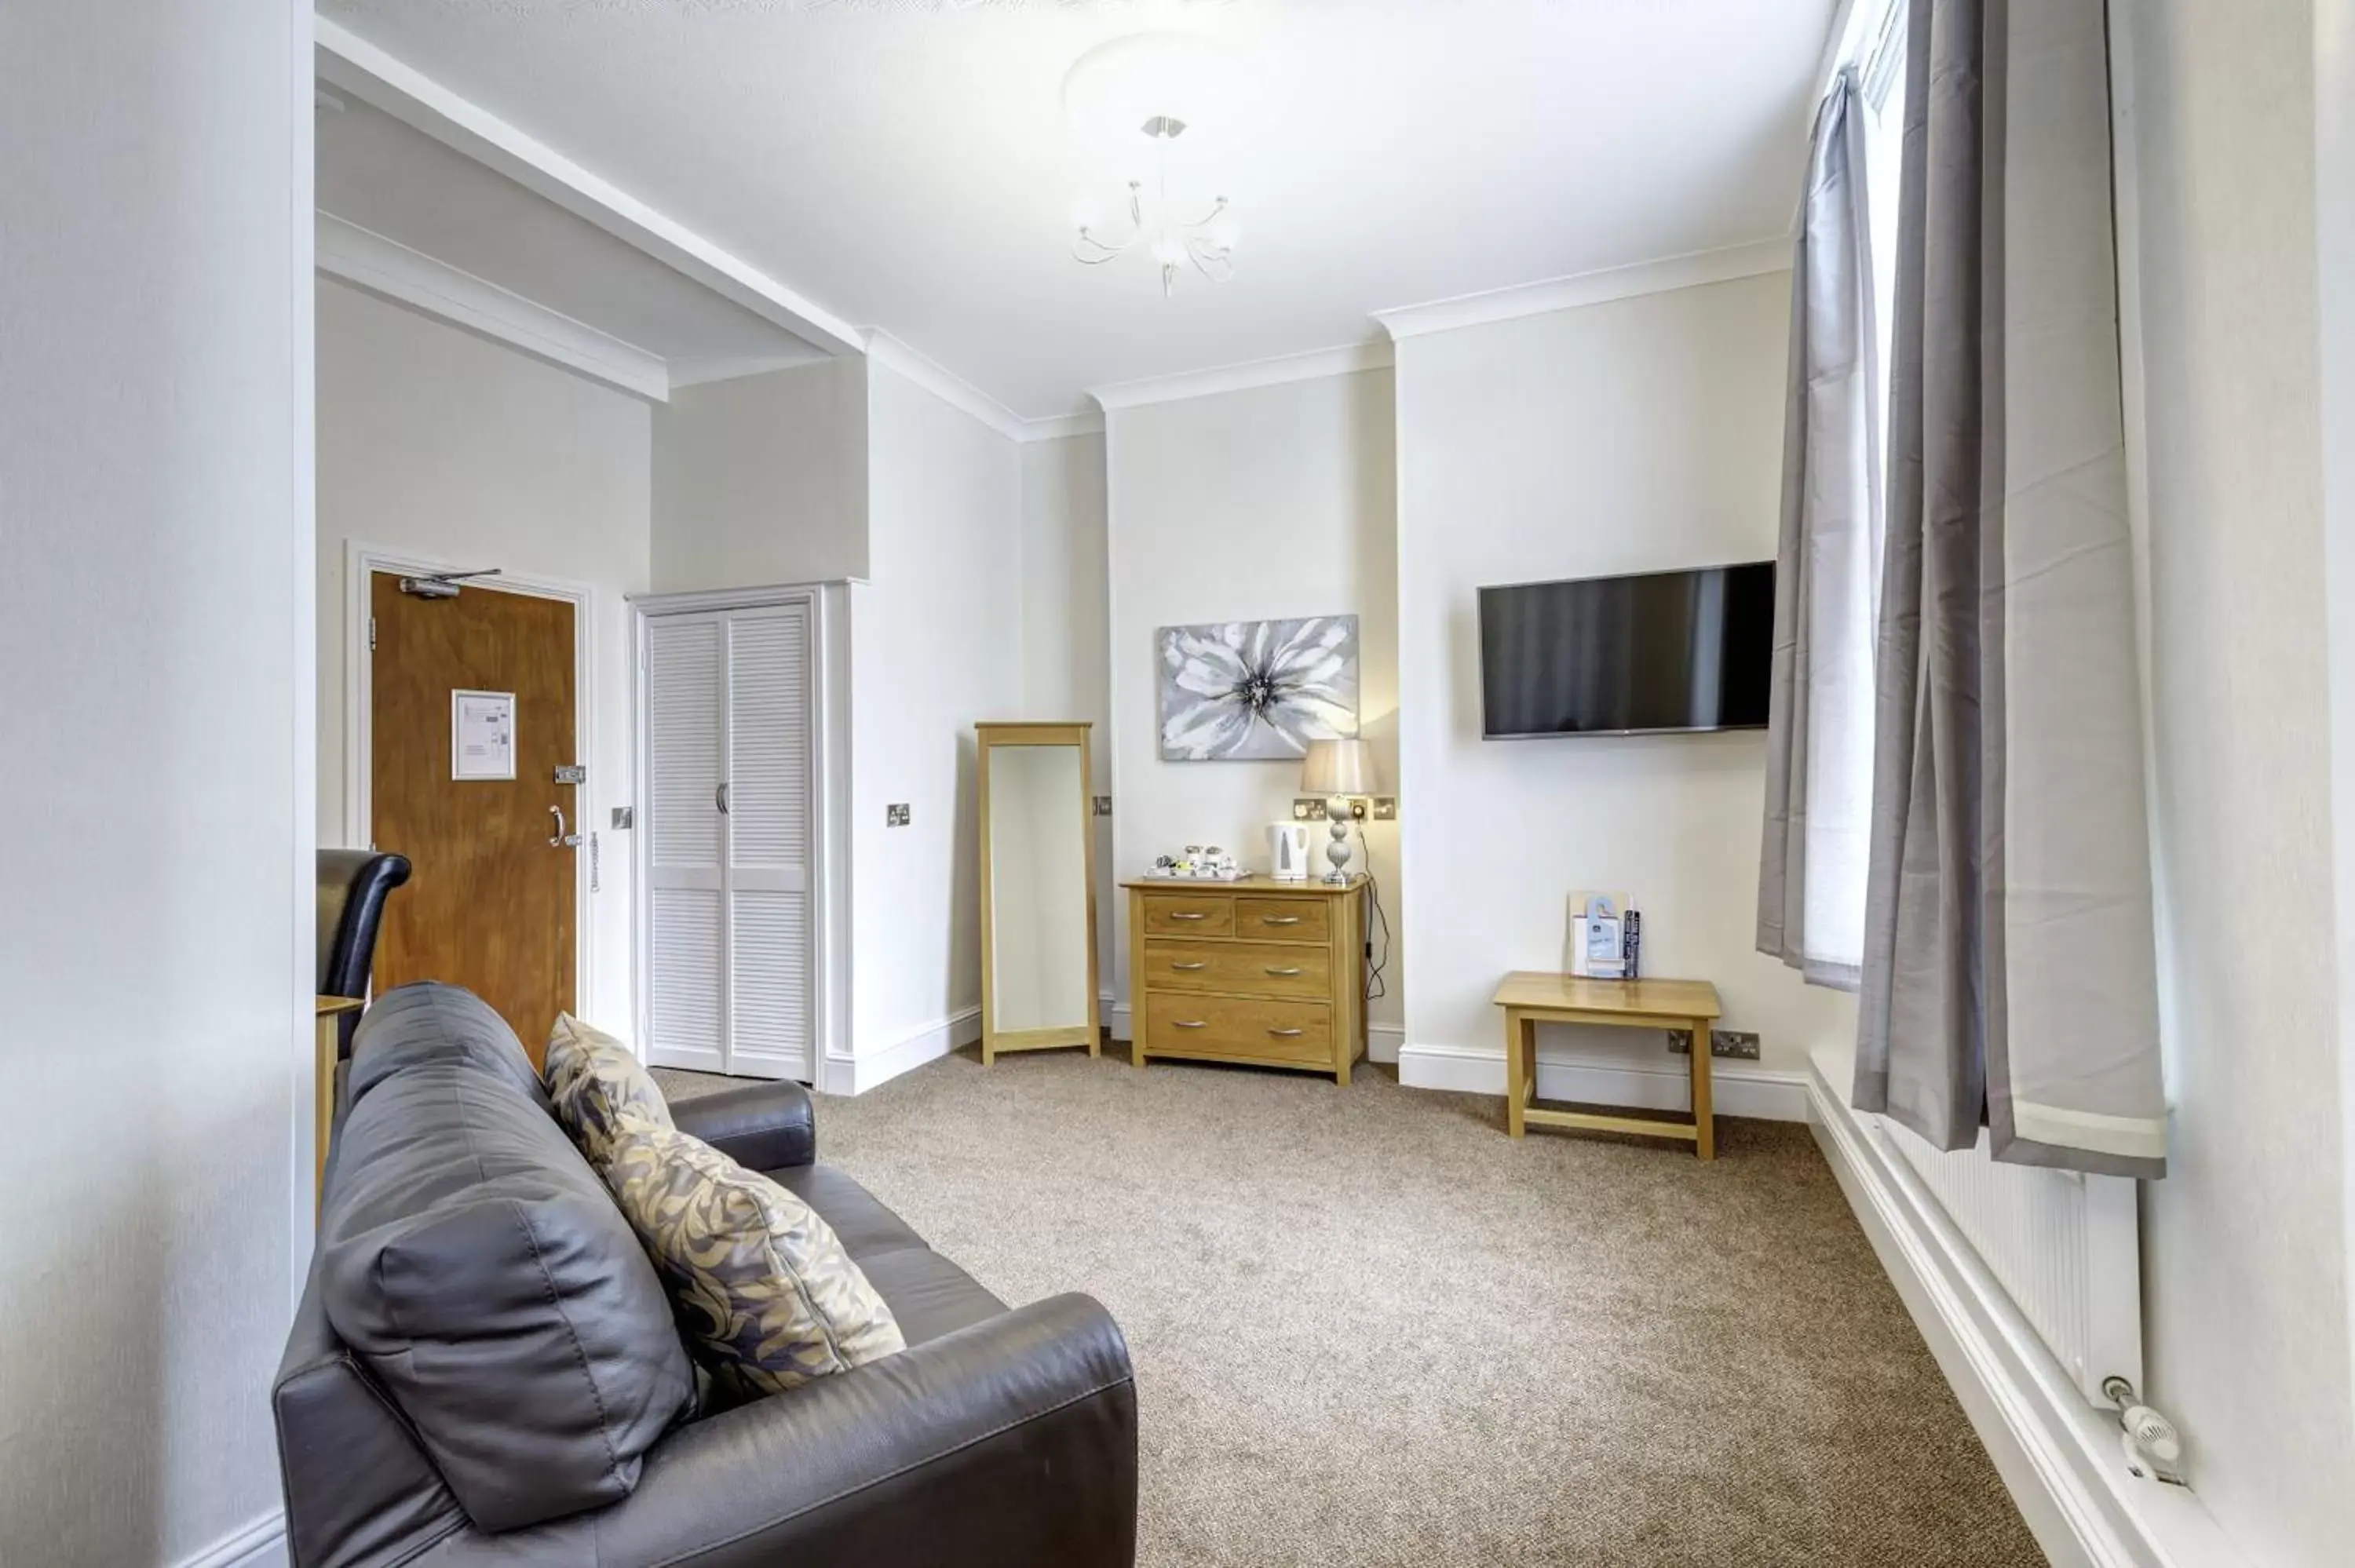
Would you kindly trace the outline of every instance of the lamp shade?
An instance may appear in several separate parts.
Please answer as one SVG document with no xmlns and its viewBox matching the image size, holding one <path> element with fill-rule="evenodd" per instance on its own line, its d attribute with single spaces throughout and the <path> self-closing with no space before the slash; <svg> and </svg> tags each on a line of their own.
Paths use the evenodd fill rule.
<svg viewBox="0 0 2355 1568">
<path fill-rule="evenodd" d="M 1307 742 L 1301 785 L 1305 793 L 1321 796 L 1369 794 L 1377 788 L 1373 752 L 1370 744 L 1359 738 L 1317 739 Z"/>
</svg>

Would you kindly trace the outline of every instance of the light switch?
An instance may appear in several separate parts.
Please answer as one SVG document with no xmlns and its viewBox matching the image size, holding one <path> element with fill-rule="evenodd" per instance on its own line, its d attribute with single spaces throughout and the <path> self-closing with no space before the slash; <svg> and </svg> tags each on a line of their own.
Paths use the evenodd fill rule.
<svg viewBox="0 0 2355 1568">
<path fill-rule="evenodd" d="M 887 803 L 887 827 L 903 827 L 911 824 L 911 809 L 910 803 Z"/>
</svg>

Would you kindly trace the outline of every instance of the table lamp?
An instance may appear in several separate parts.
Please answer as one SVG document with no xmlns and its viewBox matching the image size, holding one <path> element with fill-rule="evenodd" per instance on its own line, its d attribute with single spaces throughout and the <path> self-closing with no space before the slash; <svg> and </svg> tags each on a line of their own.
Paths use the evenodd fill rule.
<svg viewBox="0 0 2355 1568">
<path fill-rule="evenodd" d="M 1360 738 L 1311 740 L 1307 744 L 1302 778 L 1303 792 L 1326 796 L 1330 838 L 1327 852 L 1331 869 L 1324 881 L 1343 885 L 1350 880 L 1347 866 L 1351 854 L 1348 835 L 1352 815 L 1349 797 L 1371 794 L 1376 785 L 1371 745 Z"/>
</svg>

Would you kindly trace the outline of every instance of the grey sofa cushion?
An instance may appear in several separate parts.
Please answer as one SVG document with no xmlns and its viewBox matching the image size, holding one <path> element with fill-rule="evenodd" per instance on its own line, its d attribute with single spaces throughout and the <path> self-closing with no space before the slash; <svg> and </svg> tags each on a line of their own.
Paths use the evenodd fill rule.
<svg viewBox="0 0 2355 1568">
<path fill-rule="evenodd" d="M 809 1204 L 836 1233 L 855 1262 L 901 1249 L 924 1249 L 928 1245 L 905 1222 L 851 1177 L 833 1166 L 806 1165 L 767 1171 L 768 1176 Z"/>
<path fill-rule="evenodd" d="M 485 1530 L 507 1530 L 620 1500 L 634 1489 L 645 1453 L 692 1404 L 693 1375 L 663 1289 L 629 1225 L 547 1108 L 545 1098 L 501 1061 L 499 1046 L 522 1053 L 496 1016 L 470 995 L 446 988 L 403 988 L 372 1012 L 355 1045 L 355 1101 L 343 1126 L 321 1225 L 321 1295 L 332 1325 L 394 1399 L 470 1520 Z"/>
<path fill-rule="evenodd" d="M 511 1029 L 495 1010 L 468 990 L 437 982 L 415 982 L 390 991 L 374 1001 L 354 1042 L 347 1085 L 348 1098 L 356 1103 L 378 1083 L 420 1062 L 462 1058 L 486 1068 L 545 1107 L 547 1098 L 540 1076 Z"/>
</svg>

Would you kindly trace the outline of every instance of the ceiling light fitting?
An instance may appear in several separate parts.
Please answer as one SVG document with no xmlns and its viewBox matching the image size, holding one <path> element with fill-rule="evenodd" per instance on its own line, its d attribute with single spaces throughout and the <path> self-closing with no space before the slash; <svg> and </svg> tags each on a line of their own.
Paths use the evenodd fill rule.
<svg viewBox="0 0 2355 1568">
<path fill-rule="evenodd" d="M 1171 217 L 1164 170 L 1148 201 L 1142 181 L 1131 180 L 1127 185 L 1127 237 L 1115 240 L 1099 235 L 1089 221 L 1078 223 L 1072 255 L 1084 265 L 1101 265 L 1150 240 L 1149 252 L 1160 269 L 1164 295 L 1171 295 L 1178 270 L 1188 263 L 1214 282 L 1229 281 L 1233 275 L 1232 252 L 1240 232 L 1227 196 L 1217 196 L 1209 211 L 1193 219 Z"/>
<path fill-rule="evenodd" d="M 1171 295 L 1178 271 L 1187 264 L 1217 283 L 1230 281 L 1240 228 L 1228 196 L 1220 195 L 1197 217 L 1175 213 L 1168 193 L 1171 149 L 1202 114 L 1211 113 L 1231 96 L 1235 73 L 1232 59 L 1202 40 L 1180 34 L 1145 34 L 1112 41 L 1082 56 L 1065 78 L 1063 104 L 1075 131 L 1122 154 L 1135 152 L 1138 136 L 1150 145 L 1155 164 L 1150 181 L 1133 177 L 1126 182 L 1126 231 L 1115 237 L 1100 232 L 1092 217 L 1077 216 L 1071 253 L 1083 265 L 1098 266 L 1143 246 L 1160 269 L 1164 297 Z"/>
</svg>

